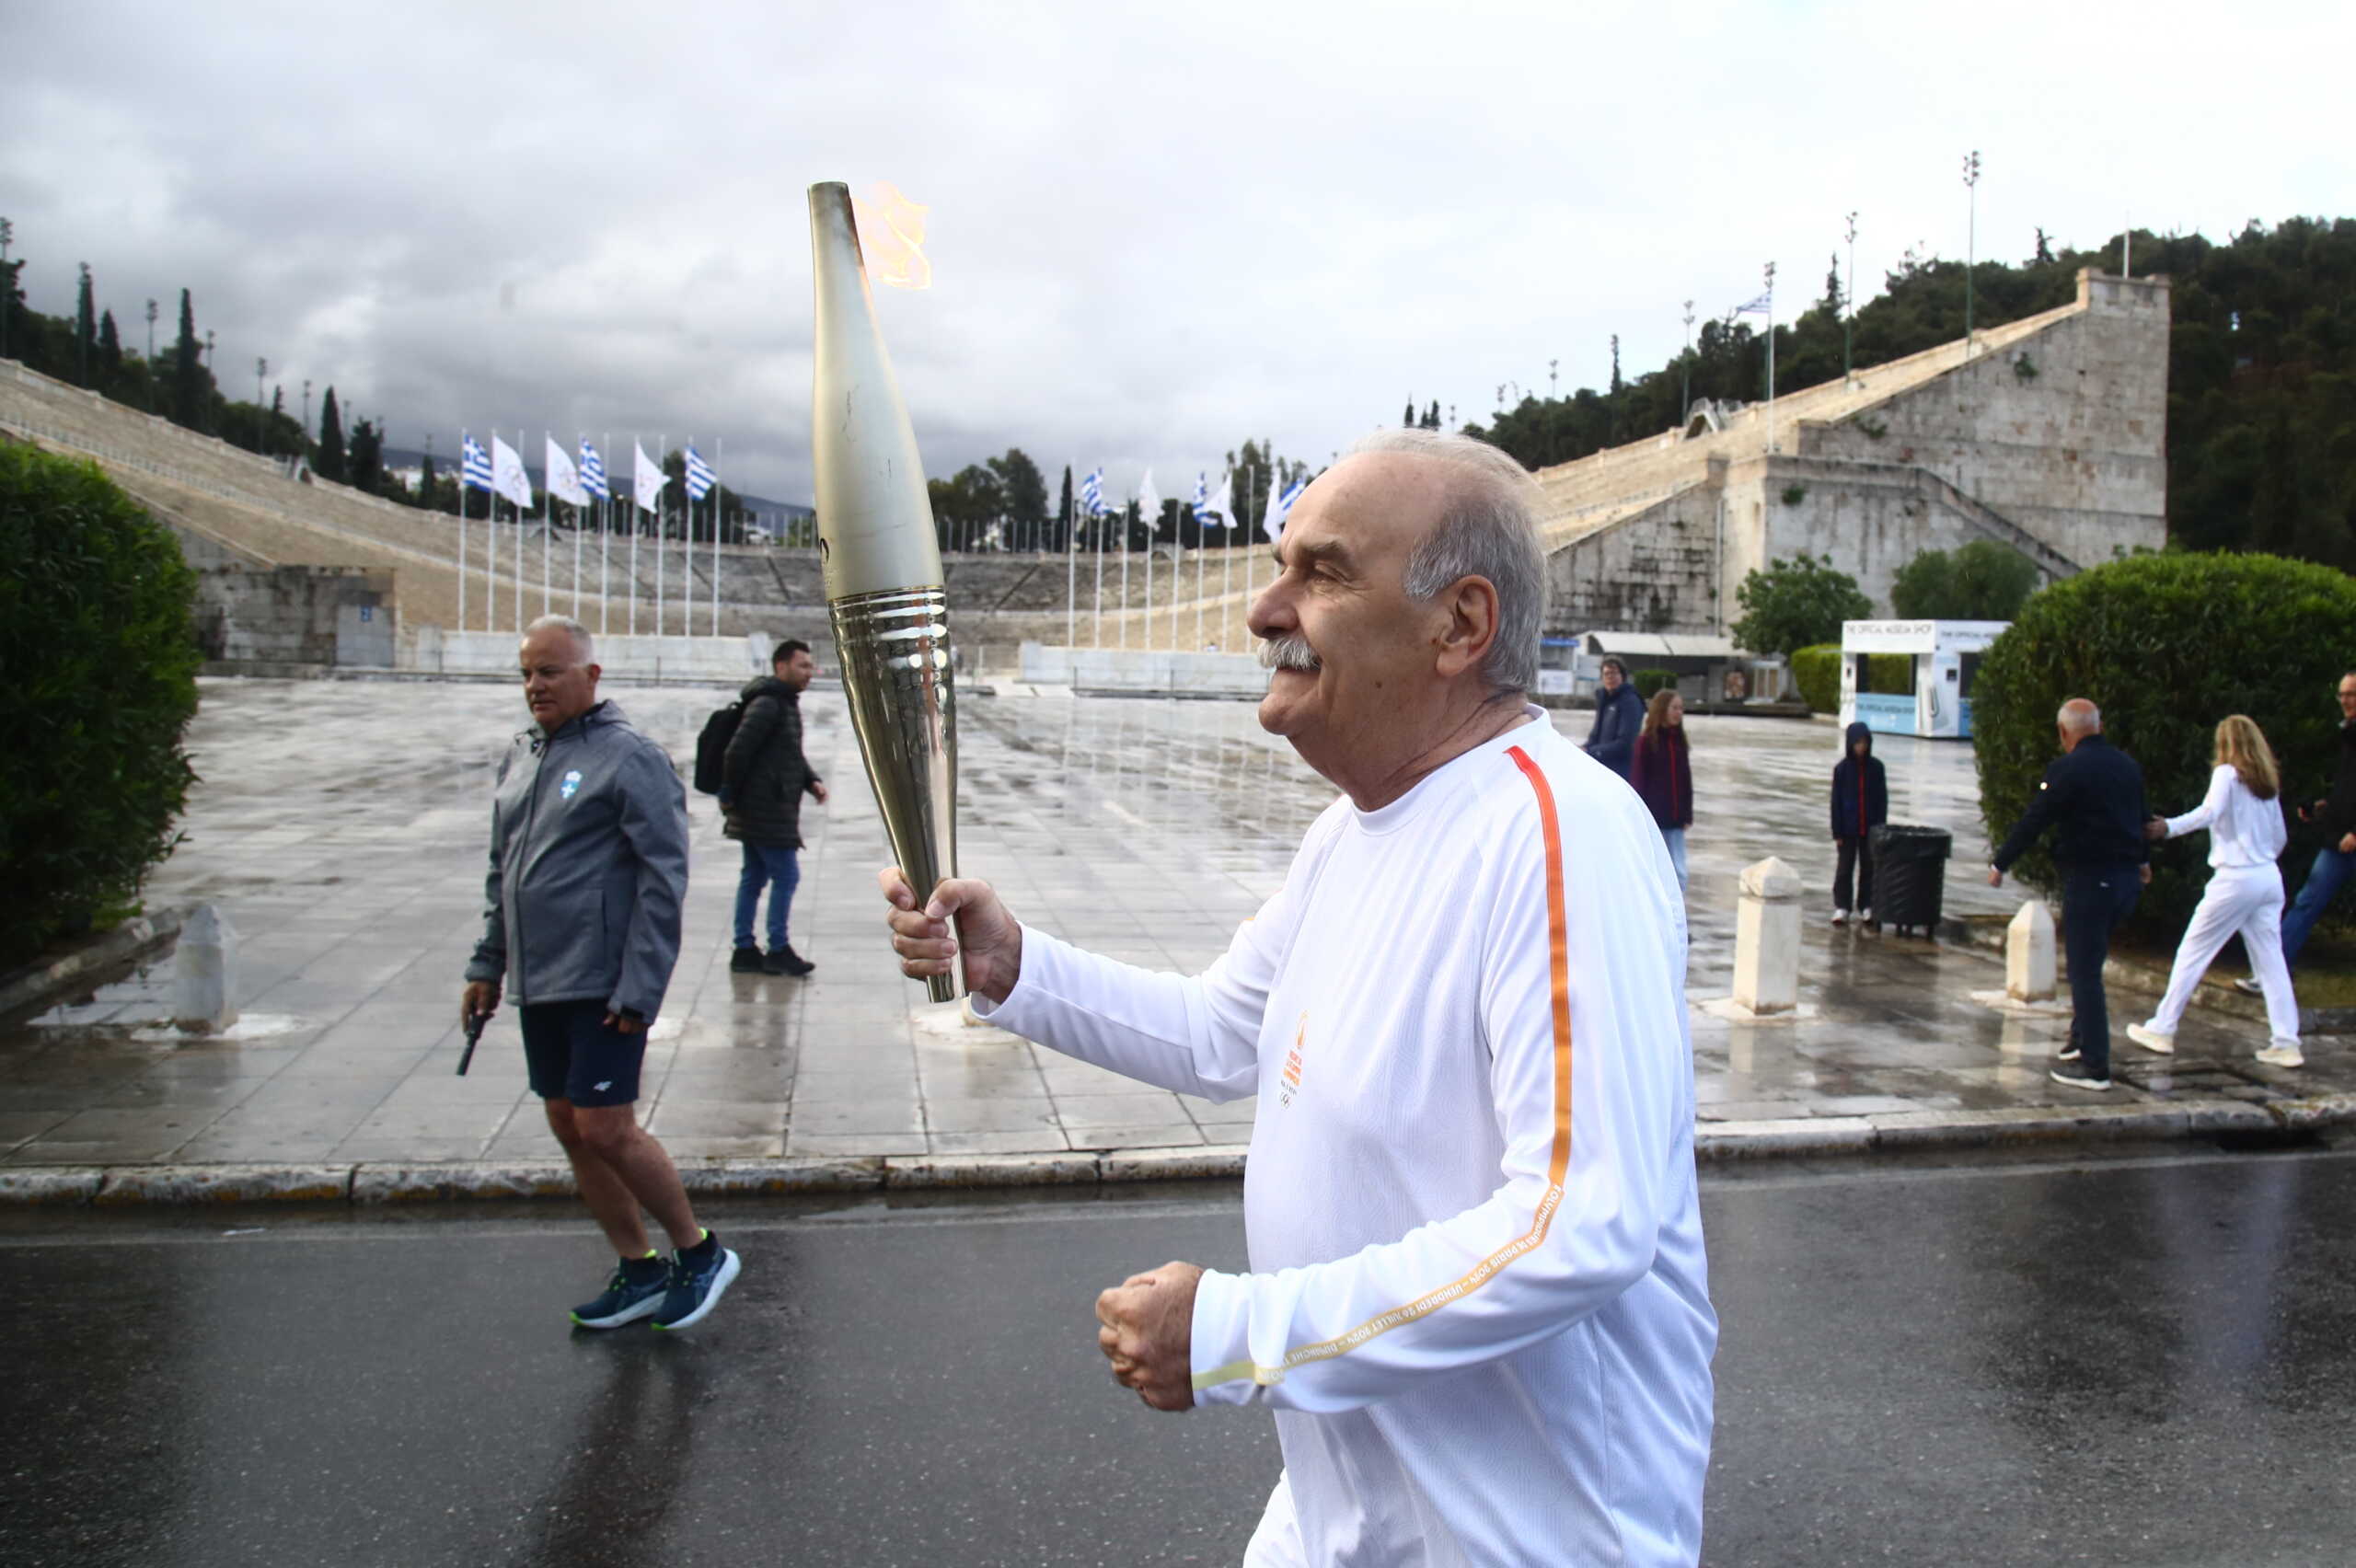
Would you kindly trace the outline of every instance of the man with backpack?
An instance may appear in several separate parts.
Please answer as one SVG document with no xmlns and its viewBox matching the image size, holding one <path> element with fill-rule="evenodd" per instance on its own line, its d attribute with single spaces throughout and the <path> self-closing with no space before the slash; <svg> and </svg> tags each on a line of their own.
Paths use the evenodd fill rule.
<svg viewBox="0 0 2356 1568">
<path fill-rule="evenodd" d="M 815 967 L 794 951 L 788 940 L 789 908 L 798 881 L 799 813 L 804 793 L 824 804 L 829 793 L 804 756 L 799 698 L 814 674 L 814 661 L 807 643 L 790 638 L 778 644 L 772 654 L 772 674 L 754 678 L 741 690 L 737 720 L 722 755 L 717 796 L 725 816 L 724 833 L 743 845 L 743 861 L 735 908 L 732 971 L 803 976 Z M 766 955 L 755 942 L 755 918 L 765 885 L 769 889 Z"/>
</svg>

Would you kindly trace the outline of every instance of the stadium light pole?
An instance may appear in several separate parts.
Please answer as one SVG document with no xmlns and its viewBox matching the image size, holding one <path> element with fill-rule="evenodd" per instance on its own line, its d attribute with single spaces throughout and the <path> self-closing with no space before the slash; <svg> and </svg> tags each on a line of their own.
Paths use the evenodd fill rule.
<svg viewBox="0 0 2356 1568">
<path fill-rule="evenodd" d="M 1549 359 L 1550 399 L 1559 399 L 1559 390 L 1557 366 L 1559 363 L 1558 359 Z"/>
<path fill-rule="evenodd" d="M 82 330 L 82 319 L 77 305 L 76 337 L 77 362 L 79 365 L 79 385 L 87 389 L 90 385 L 88 358 L 90 343 L 89 336 Z M 78 263 L 80 291 L 86 295 L 89 293 L 91 274 L 90 263 L 84 261 Z"/>
<path fill-rule="evenodd" d="M 1680 398 L 1680 431 L 1690 420 L 1691 402 L 1690 388 L 1692 344 L 1692 328 L 1695 317 L 1692 300 L 1690 298 L 1683 302 L 1682 320 L 1685 330 L 1685 350 L 1682 363 L 1682 374 Z"/>
<path fill-rule="evenodd" d="M 1852 211 L 1846 216 L 1846 236 L 1848 250 L 1847 283 L 1844 292 L 1843 344 L 1843 375 L 1844 386 L 1849 382 L 1852 371 L 1852 329 L 1855 309 L 1854 295 L 1854 245 L 1857 233 L 1857 212 Z"/>
<path fill-rule="evenodd" d="M 303 381 L 303 396 L 304 403 L 303 424 L 305 440 L 307 446 L 311 438 L 310 419 L 310 404 L 312 382 L 308 377 Z"/>
<path fill-rule="evenodd" d="M 1973 347 L 1974 325 L 1973 273 L 1976 258 L 1976 187 L 1980 177 L 1981 162 L 1980 153 L 1975 149 L 1964 159 L 1962 179 L 1968 189 L 1968 222 L 1966 323 L 1967 358 Z"/>
<path fill-rule="evenodd" d="M 7 266 L 7 250 L 13 239 L 13 224 L 6 218 L 0 218 L 0 358 L 7 358 L 7 323 L 14 303 L 14 273 Z"/>
</svg>

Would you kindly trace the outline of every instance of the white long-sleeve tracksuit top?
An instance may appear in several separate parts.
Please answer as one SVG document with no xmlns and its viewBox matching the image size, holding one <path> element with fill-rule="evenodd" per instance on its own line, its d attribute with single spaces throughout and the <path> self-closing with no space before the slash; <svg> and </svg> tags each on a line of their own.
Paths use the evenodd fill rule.
<svg viewBox="0 0 2356 1568">
<path fill-rule="evenodd" d="M 2212 833 L 2209 864 L 2216 870 L 2239 871 L 2272 869 L 2287 843 L 2287 827 L 2279 800 L 2260 800 L 2241 779 L 2237 769 L 2228 763 L 2216 765 L 2202 802 L 2191 811 L 2165 821 L 2168 837 L 2178 837 L 2206 828 Z"/>
<path fill-rule="evenodd" d="M 1306 1561 L 1321 1564 L 1692 1563 L 1698 1556 L 1715 1340 L 1693 1165 L 1691 1046 L 1685 1020 L 1683 908 L 1660 836 L 1635 794 L 1529 709 L 1533 721 L 1456 758 L 1377 813 L 1338 800 L 1309 832 L 1281 890 L 1201 976 L 1155 974 L 1087 953 L 1026 927 L 1021 977 L 992 1021 L 1052 1047 L 1163 1088 L 1220 1100 L 1259 1095 L 1244 1190 L 1251 1274 L 1205 1274 L 1195 1303 L 1192 1354 L 1197 1402 L 1272 1406 Z"/>
</svg>

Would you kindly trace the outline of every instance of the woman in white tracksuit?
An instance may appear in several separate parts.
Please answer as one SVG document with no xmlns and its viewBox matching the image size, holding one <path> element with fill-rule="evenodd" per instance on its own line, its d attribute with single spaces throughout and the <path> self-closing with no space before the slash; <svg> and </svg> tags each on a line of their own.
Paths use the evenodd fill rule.
<svg viewBox="0 0 2356 1568">
<path fill-rule="evenodd" d="M 2207 827 L 2212 836 L 2209 860 L 2214 871 L 2177 949 L 2165 997 L 2149 1021 L 2128 1028 L 2129 1038 L 2155 1052 L 2172 1053 L 2176 1028 L 2197 984 L 2227 939 L 2238 933 L 2265 997 L 2271 1039 L 2257 1058 L 2271 1066 L 2303 1066 L 2295 1000 L 2279 935 L 2285 894 L 2277 860 L 2288 839 L 2279 799 L 2279 772 L 2269 744 L 2253 720 L 2232 714 L 2215 731 L 2215 765 L 2205 799 L 2193 812 L 2147 824 L 2151 837 L 2176 837 Z"/>
</svg>

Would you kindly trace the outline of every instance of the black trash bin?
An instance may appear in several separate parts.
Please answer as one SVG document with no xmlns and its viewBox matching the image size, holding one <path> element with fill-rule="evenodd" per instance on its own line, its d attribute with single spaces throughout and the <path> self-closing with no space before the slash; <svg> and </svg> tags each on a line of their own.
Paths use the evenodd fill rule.
<svg viewBox="0 0 2356 1568">
<path fill-rule="evenodd" d="M 1951 854 L 1952 836 L 1946 830 L 1918 825 L 1883 824 L 1871 829 L 1870 838 L 1875 862 L 1875 891 L 1871 905 L 1877 922 L 1904 934 L 1911 928 L 1930 936 L 1942 916 L 1946 863 Z"/>
</svg>

